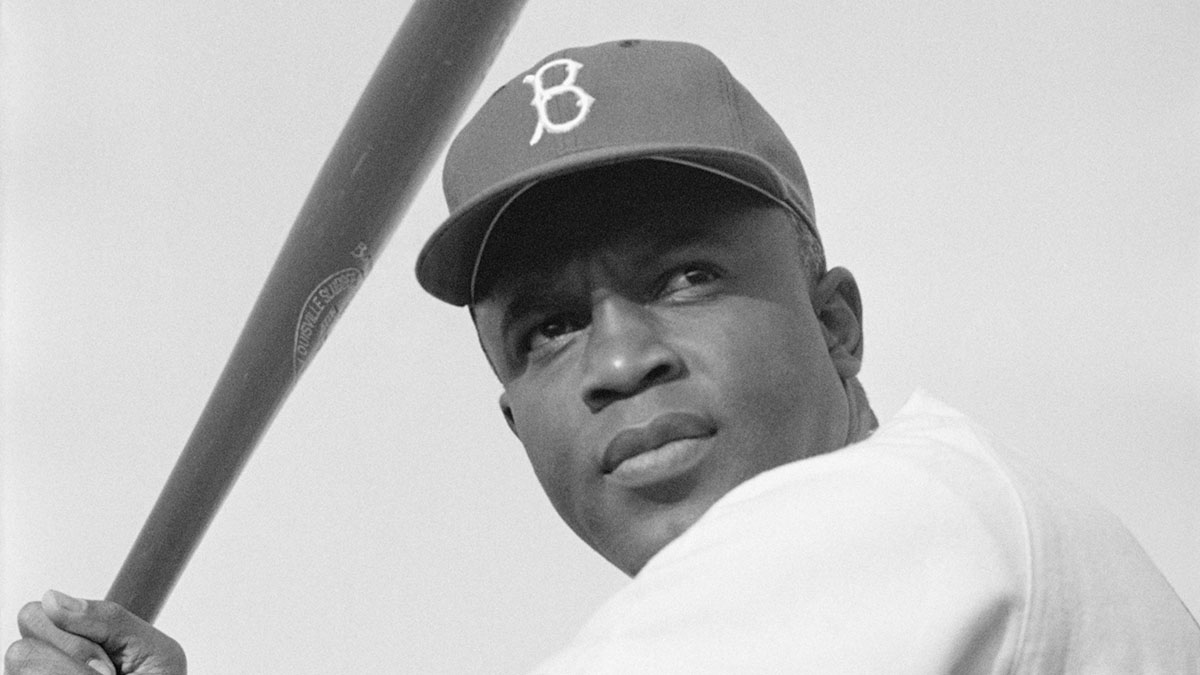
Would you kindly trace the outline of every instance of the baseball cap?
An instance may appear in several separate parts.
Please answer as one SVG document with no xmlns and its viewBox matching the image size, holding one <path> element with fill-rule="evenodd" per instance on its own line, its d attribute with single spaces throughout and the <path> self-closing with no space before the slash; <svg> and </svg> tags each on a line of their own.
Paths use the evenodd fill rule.
<svg viewBox="0 0 1200 675">
<path fill-rule="evenodd" d="M 432 235 L 418 256 L 416 271 L 419 284 L 435 297 L 458 306 L 472 302 L 474 279 L 486 242 L 503 211 L 525 191 L 542 181 L 588 169 L 636 160 L 658 160 L 682 164 L 719 175 L 759 192 L 792 212 L 817 237 L 811 193 L 798 154 L 780 127 L 714 54 L 690 43 L 640 40 L 624 40 L 555 52 L 496 91 L 456 136 L 444 163 L 443 188 L 451 215 Z"/>
</svg>

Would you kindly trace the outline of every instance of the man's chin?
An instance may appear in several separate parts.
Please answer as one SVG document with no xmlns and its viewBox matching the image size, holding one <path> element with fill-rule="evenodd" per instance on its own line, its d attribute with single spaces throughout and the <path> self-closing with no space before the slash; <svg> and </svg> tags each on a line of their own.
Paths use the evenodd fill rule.
<svg viewBox="0 0 1200 675">
<path fill-rule="evenodd" d="M 652 495 L 637 495 L 639 503 L 635 506 L 636 513 L 621 522 L 629 523 L 609 551 L 598 550 L 604 557 L 629 576 L 635 576 L 649 560 L 693 525 L 716 500 L 702 495 L 695 481 L 680 480 L 656 485 Z"/>
<path fill-rule="evenodd" d="M 700 482 L 698 474 L 690 473 L 651 485 L 627 489 L 633 497 L 647 503 L 651 508 L 677 505 L 686 501 L 696 492 Z"/>
</svg>

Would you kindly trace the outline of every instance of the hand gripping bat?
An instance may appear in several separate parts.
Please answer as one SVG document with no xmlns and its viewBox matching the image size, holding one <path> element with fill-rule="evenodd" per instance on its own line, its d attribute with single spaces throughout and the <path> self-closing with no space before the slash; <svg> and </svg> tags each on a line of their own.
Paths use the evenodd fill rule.
<svg viewBox="0 0 1200 675">
<path fill-rule="evenodd" d="M 260 437 L 367 274 L 373 257 L 380 251 L 417 192 L 516 19 L 525 0 L 416 0 L 366 87 L 306 199 L 220 377 L 167 482 L 106 597 L 152 623 Z"/>
</svg>

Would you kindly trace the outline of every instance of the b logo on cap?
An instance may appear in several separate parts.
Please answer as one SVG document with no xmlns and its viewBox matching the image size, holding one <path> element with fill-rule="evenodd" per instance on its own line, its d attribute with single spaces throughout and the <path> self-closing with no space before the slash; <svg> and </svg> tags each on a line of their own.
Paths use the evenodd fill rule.
<svg viewBox="0 0 1200 675">
<path fill-rule="evenodd" d="M 557 134 L 564 133 L 577 127 L 584 121 L 595 99 L 575 83 L 576 75 L 583 66 L 579 62 L 566 58 L 561 58 L 544 63 L 535 73 L 524 77 L 522 82 L 533 86 L 534 94 L 531 104 L 538 112 L 538 123 L 530 142 L 531 146 L 536 144 L 545 132 Z M 575 117 L 567 121 L 558 123 L 551 121 L 546 109 L 546 104 L 554 97 L 568 93 L 576 96 L 576 104 L 579 109 Z M 543 86 L 543 76 L 547 70 L 560 66 L 566 68 L 566 75 L 561 83 L 548 87 Z"/>
</svg>

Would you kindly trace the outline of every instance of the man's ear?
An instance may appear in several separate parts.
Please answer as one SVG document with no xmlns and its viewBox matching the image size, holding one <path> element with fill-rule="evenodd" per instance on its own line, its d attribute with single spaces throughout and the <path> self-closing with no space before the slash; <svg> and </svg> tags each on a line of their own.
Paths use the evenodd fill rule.
<svg viewBox="0 0 1200 675">
<path fill-rule="evenodd" d="M 813 294 L 814 310 L 821 325 L 829 353 L 836 370 L 844 381 L 857 375 L 861 367 L 863 352 L 862 305 L 857 284 L 850 272 L 844 268 L 836 267 L 826 272 L 817 285 Z"/>
<path fill-rule="evenodd" d="M 503 415 L 510 430 L 519 440 L 519 435 L 517 431 L 515 419 L 511 406 L 508 402 L 507 392 L 503 392 L 499 398 L 499 404 Z"/>
</svg>

